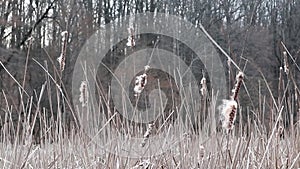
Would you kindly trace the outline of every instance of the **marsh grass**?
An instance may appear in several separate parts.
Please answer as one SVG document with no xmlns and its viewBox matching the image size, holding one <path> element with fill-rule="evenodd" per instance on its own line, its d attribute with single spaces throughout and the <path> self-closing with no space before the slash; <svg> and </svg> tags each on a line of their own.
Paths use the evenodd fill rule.
<svg viewBox="0 0 300 169">
<path fill-rule="evenodd" d="M 264 128 L 261 120 L 249 118 L 245 124 L 239 124 L 235 129 L 240 132 L 234 132 L 230 134 L 228 140 L 226 132 L 212 132 L 208 129 L 211 125 L 209 121 L 213 121 L 209 115 L 203 127 L 198 133 L 191 129 L 182 136 L 172 140 L 172 132 L 165 130 L 162 134 L 166 137 L 166 141 L 170 138 L 170 144 L 174 141 L 171 149 L 155 156 L 151 156 L 150 150 L 138 158 L 129 158 L 125 156 L 123 151 L 123 156 L 118 156 L 125 143 L 119 142 L 108 143 L 97 136 L 111 138 L 121 134 L 112 126 L 108 124 L 111 119 L 101 119 L 100 125 L 96 118 L 94 122 L 94 126 L 98 126 L 87 131 L 81 130 L 77 131 L 73 128 L 62 133 L 57 128 L 64 128 L 63 124 L 57 121 L 46 118 L 45 113 L 42 108 L 36 113 L 39 114 L 39 120 L 34 121 L 40 125 L 39 135 L 44 139 L 38 144 L 34 143 L 32 129 L 33 124 L 31 120 L 19 121 L 17 128 L 10 116 L 11 112 L 7 111 L 6 117 L 8 122 L 2 125 L 1 133 L 0 156 L 0 164 L 2 168 L 148 168 L 257 168 L 295 168 L 300 167 L 299 156 L 300 152 L 299 135 L 299 122 L 292 127 L 284 129 L 284 137 L 277 133 L 277 127 L 284 110 L 282 106 L 278 112 L 275 107 L 272 111 L 276 120 L 271 123 L 270 131 Z M 187 127 L 188 122 L 180 121 L 173 125 L 178 127 L 174 130 L 179 130 Z M 141 142 L 137 142 L 131 146 L 139 146 Z M 208 107 L 206 109 L 215 110 L 215 107 Z M 130 127 L 129 124 L 123 124 L 123 127 Z M 137 131 L 144 131 L 135 126 Z M 25 112 L 29 114 L 35 114 L 35 112 Z M 241 115 L 242 110 L 238 109 Z M 93 138 L 91 133 L 95 133 Z"/>
<path fill-rule="evenodd" d="M 218 116 L 217 105 L 217 92 L 213 90 L 194 106 L 199 106 L 201 111 L 208 114 L 202 113 L 195 120 L 201 125 L 193 124 L 192 119 L 196 117 L 189 116 L 195 112 L 188 112 L 186 117 L 177 119 L 174 123 L 168 122 L 168 117 L 164 117 L 164 121 L 158 124 L 159 128 L 144 142 L 145 127 L 138 125 L 134 125 L 127 121 L 120 120 L 118 112 L 108 112 L 109 116 L 98 116 L 106 113 L 103 108 L 98 110 L 91 108 L 96 103 L 87 102 L 85 106 L 75 104 L 75 109 L 70 108 L 68 97 L 64 96 L 63 89 L 59 86 L 60 81 L 48 73 L 46 65 L 45 73 L 48 80 L 37 94 L 40 99 L 44 92 L 57 92 L 59 104 L 64 109 L 57 109 L 58 115 L 54 115 L 54 107 L 50 111 L 39 106 L 39 100 L 34 104 L 32 97 L 23 100 L 19 117 L 17 123 L 12 115 L 11 105 L 6 104 L 5 117 L 1 125 L 0 162 L 0 168 L 110 168 L 114 169 L 121 168 L 201 168 L 209 169 L 226 168 L 300 168 L 300 128 L 299 119 L 292 114 L 299 109 L 292 109 L 293 105 L 298 105 L 295 99 L 287 96 L 287 91 L 292 88 L 297 88 L 296 83 L 291 83 L 295 86 L 280 86 L 280 97 L 276 100 L 262 73 L 261 74 L 268 89 L 272 101 L 270 106 L 267 110 L 265 97 L 259 92 L 258 108 L 249 107 L 238 105 L 237 113 L 239 120 L 232 132 L 228 133 L 221 130 L 216 130 L 218 123 L 214 116 Z M 72 125 L 65 121 L 62 110 L 70 110 L 72 115 L 78 120 Z M 157 142 L 152 135 L 158 135 L 165 140 Z M 55 82 L 57 88 L 51 89 L 47 84 Z M 285 126 L 286 115 L 291 122 L 289 126 Z M 20 84 L 20 95 L 26 92 Z M 109 107 L 109 103 L 102 100 L 104 106 Z M 284 80 L 280 77 L 280 83 L 285 84 Z M 291 71 L 286 79 L 290 79 Z M 130 131 L 135 131 L 133 136 Z M 247 81 L 242 84 L 247 85 Z M 193 92 L 193 88 L 188 91 Z M 265 117 L 268 113 L 269 118 Z M 156 150 L 165 150 L 160 152 Z M 187 106 L 184 102 L 183 106 Z"/>
</svg>

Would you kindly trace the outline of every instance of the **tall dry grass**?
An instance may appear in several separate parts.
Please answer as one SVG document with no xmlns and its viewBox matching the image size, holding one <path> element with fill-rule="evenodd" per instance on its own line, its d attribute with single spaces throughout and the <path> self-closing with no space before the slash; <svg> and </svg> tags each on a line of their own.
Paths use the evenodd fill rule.
<svg viewBox="0 0 300 169">
<path fill-rule="evenodd" d="M 99 113 L 106 113 L 91 109 L 91 102 L 82 97 L 83 104 L 71 108 L 70 100 L 65 96 L 61 82 L 61 72 L 57 70 L 57 75 L 51 75 L 47 70 L 47 65 L 40 63 L 44 70 L 48 80 L 39 91 L 39 98 L 47 91 L 56 92 L 58 99 L 58 109 L 49 111 L 40 106 L 39 100 L 35 104 L 30 96 L 27 100 L 22 102 L 21 108 L 23 115 L 16 124 L 12 118 L 11 105 L 6 105 L 4 122 L 1 126 L 0 161 L 0 168 L 126 168 L 204 168 L 208 169 L 223 168 L 287 168 L 291 169 L 300 167 L 300 129 L 299 118 L 294 116 L 295 107 L 299 106 L 298 100 L 290 95 L 299 96 L 298 87 L 293 77 L 292 70 L 285 74 L 281 72 L 279 76 L 279 97 L 275 98 L 272 91 L 264 77 L 263 72 L 261 75 L 272 99 L 271 107 L 267 110 L 265 96 L 259 93 L 259 108 L 255 109 L 238 104 L 236 112 L 239 122 L 235 126 L 230 133 L 216 130 L 214 114 L 218 115 L 217 95 L 212 91 L 204 97 L 198 105 L 203 112 L 208 112 L 207 116 L 203 113 L 198 118 L 199 125 L 191 124 L 189 115 L 183 119 L 179 119 L 171 125 L 174 131 L 166 130 L 161 130 L 159 134 L 164 137 L 167 143 L 159 146 L 171 146 L 169 150 L 156 154 L 150 151 L 145 151 L 144 147 L 151 149 L 157 146 L 148 139 L 149 135 L 145 136 L 145 130 L 142 126 L 134 125 L 125 121 L 118 121 L 119 112 L 111 112 L 108 118 L 99 117 Z M 117 141 L 108 143 L 104 140 L 113 140 L 116 136 L 129 137 L 132 130 L 136 131 L 134 137 L 147 138 L 142 142 L 133 143 L 132 147 L 124 147 L 126 142 Z M 73 125 L 66 124 L 64 113 L 67 108 L 76 119 Z M 124 155 L 124 148 L 142 151 L 135 153 L 139 156 L 134 158 Z M 183 135 L 177 136 L 172 133 L 187 128 Z M 56 88 L 50 89 L 47 84 L 55 82 Z M 20 84 L 20 93 L 21 97 L 25 92 Z M 242 91 L 247 84 L 247 78 L 241 87 Z M 84 83 L 84 90 L 88 90 L 88 83 Z M 57 112 L 57 115 L 52 114 L 48 112 Z M 160 126 L 166 125 L 163 121 Z M 268 113 L 270 117 L 264 117 Z M 197 130 L 191 126 L 197 126 Z M 247 119 L 243 120 L 243 115 Z"/>
</svg>

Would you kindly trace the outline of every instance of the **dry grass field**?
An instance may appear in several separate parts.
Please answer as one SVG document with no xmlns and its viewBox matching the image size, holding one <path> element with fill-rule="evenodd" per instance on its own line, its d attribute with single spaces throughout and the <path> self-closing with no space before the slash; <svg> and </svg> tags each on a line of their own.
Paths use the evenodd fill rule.
<svg viewBox="0 0 300 169">
<path fill-rule="evenodd" d="M 201 79 L 201 87 L 202 100 L 191 105 L 182 99 L 182 107 L 193 107 L 186 110 L 196 110 L 195 106 L 202 112 L 185 112 L 184 116 L 180 116 L 181 111 L 171 111 L 170 115 L 177 113 L 177 119 L 170 120 L 165 114 L 159 113 L 163 118 L 154 124 L 142 125 L 134 124 L 121 118 L 119 112 L 103 108 L 95 109 L 95 103 L 89 100 L 89 83 L 83 82 L 78 90 L 81 94 L 78 105 L 71 106 L 71 100 L 63 93 L 63 82 L 54 80 L 61 75 L 64 70 L 64 54 L 58 59 L 60 66 L 56 76 L 50 74 L 41 62 L 34 60 L 42 68 L 48 77 L 46 82 L 36 94 L 37 101 L 33 101 L 33 96 L 22 100 L 20 107 L 19 118 L 14 118 L 12 106 L 7 103 L 4 116 L 1 116 L 0 168 L 109 168 L 114 169 L 145 168 L 190 169 L 203 168 L 207 169 L 224 168 L 292 169 L 300 167 L 300 125 L 298 117 L 294 115 L 300 112 L 293 107 L 299 106 L 299 94 L 298 87 L 293 78 L 292 72 L 287 71 L 288 65 L 279 73 L 279 97 L 275 98 L 263 74 L 261 76 L 268 91 L 268 97 L 258 92 L 258 98 L 250 98 L 258 107 L 250 108 L 241 104 L 243 97 L 237 97 L 240 89 L 247 95 L 247 76 L 240 72 L 234 80 L 236 85 L 230 86 L 233 90 L 229 100 L 225 101 L 222 108 L 216 100 L 221 100 L 227 98 L 218 98 L 218 91 L 207 91 L 206 80 Z M 43 94 L 50 91 L 46 84 L 55 83 L 57 88 L 50 90 L 56 92 L 57 100 L 51 110 L 58 113 L 50 116 L 48 111 L 39 104 Z M 144 88 L 146 74 L 142 74 L 135 83 L 137 92 L 136 97 Z M 19 93 L 21 99 L 27 94 L 20 83 L 5 69 L 7 74 L 19 85 Z M 158 91 L 158 104 L 163 110 L 163 94 Z M 68 121 L 64 112 L 69 111 L 76 120 Z M 102 105 L 109 107 L 109 101 L 101 100 Z M 187 95 L 192 94 L 194 89 L 188 89 Z M 5 98 L 9 98 L 9 93 L 2 92 Z M 126 115 L 133 112 L 122 112 Z M 184 90 L 179 84 L 179 90 Z M 60 107 L 60 109 L 54 110 L 54 107 Z M 221 126 L 218 119 L 222 119 Z M 5 67 L 1 61 L 1 67 Z M 100 86 L 97 91 L 101 91 Z"/>
<path fill-rule="evenodd" d="M 239 123 L 229 132 L 223 129 L 215 130 L 216 125 L 213 116 L 207 116 L 205 121 L 200 130 L 195 131 L 187 121 L 179 120 L 171 124 L 159 133 L 160 138 L 164 138 L 164 143 L 159 144 L 155 139 L 151 139 L 151 134 L 144 147 L 140 147 L 141 141 L 129 141 L 131 145 L 126 143 L 131 137 L 142 138 L 145 131 L 141 127 L 124 122 L 118 129 L 113 125 L 116 114 L 107 119 L 99 117 L 92 110 L 77 109 L 74 113 L 78 115 L 78 122 L 81 128 L 71 127 L 66 129 L 68 125 L 64 124 L 62 116 L 58 115 L 56 119 L 46 117 L 42 108 L 34 111 L 29 108 L 24 119 L 19 121 L 16 126 L 12 121 L 9 107 L 6 111 L 5 122 L 1 129 L 0 160 L 1 168 L 124 168 L 213 168 L 286 168 L 291 169 L 300 167 L 300 130 L 299 121 L 286 127 L 282 121 L 283 114 L 293 115 L 287 109 L 273 98 L 273 109 L 270 108 L 272 119 L 267 126 L 262 119 L 248 116 L 248 120 L 242 120 L 240 115 Z M 210 114 L 219 113 L 213 96 L 207 109 Z M 263 117 L 264 111 L 264 103 L 259 103 L 263 111 L 257 112 L 256 117 Z M 33 124 L 39 124 L 38 134 L 33 131 Z M 135 135 L 129 135 L 129 130 L 137 131 Z M 236 111 L 237 114 L 242 114 L 240 106 Z M 27 102 L 26 106 L 33 107 L 32 102 Z M 185 132 L 176 132 L 184 128 Z M 285 105 L 293 104 L 292 100 Z M 246 111 L 254 113 L 254 109 Z M 40 136 L 37 143 L 36 135 Z M 94 118 L 85 118 L 89 116 Z"/>
</svg>

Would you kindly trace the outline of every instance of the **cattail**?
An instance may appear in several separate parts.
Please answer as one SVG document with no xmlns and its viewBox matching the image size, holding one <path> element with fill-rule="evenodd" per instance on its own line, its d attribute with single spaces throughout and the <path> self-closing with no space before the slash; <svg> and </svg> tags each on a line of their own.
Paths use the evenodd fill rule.
<svg viewBox="0 0 300 169">
<path fill-rule="evenodd" d="M 277 129 L 277 132 L 275 133 L 276 137 L 282 137 L 284 134 L 284 127 L 280 125 Z"/>
<path fill-rule="evenodd" d="M 60 57 L 57 58 L 57 62 L 58 61 L 60 66 L 60 70 L 61 72 L 64 71 L 65 65 L 65 55 L 63 54 L 61 54 Z"/>
<path fill-rule="evenodd" d="M 85 107 L 87 105 L 88 101 L 88 96 L 87 83 L 86 81 L 82 81 L 80 87 L 80 95 L 79 100 L 82 105 L 82 107 Z"/>
<path fill-rule="evenodd" d="M 134 90 L 136 98 L 141 92 L 142 92 L 144 88 L 147 83 L 147 76 L 145 73 L 136 77 Z"/>
<path fill-rule="evenodd" d="M 147 64 L 145 67 L 144 65 L 145 73 L 150 69 L 150 68 L 149 64 L 148 66 Z"/>
<path fill-rule="evenodd" d="M 68 31 L 63 31 L 62 33 L 61 31 L 62 41 L 65 41 L 66 40 L 66 36 L 68 33 Z"/>
<path fill-rule="evenodd" d="M 134 31 L 133 27 L 129 27 L 128 30 L 128 32 L 129 36 L 128 34 L 127 44 L 126 45 L 130 47 L 134 47 L 135 45 Z"/>
<path fill-rule="evenodd" d="M 236 82 L 234 87 L 232 91 L 231 100 L 223 100 L 223 104 L 221 107 L 221 117 L 222 127 L 226 129 L 228 131 L 233 129 L 234 123 L 236 118 L 237 106 L 237 102 L 236 102 L 239 90 L 240 90 L 241 85 L 244 78 L 244 76 L 243 72 L 239 72 L 236 77 Z"/>
<path fill-rule="evenodd" d="M 289 72 L 289 67 L 288 63 L 287 52 L 285 51 L 283 52 L 284 60 L 284 71 L 288 76 Z"/>
<path fill-rule="evenodd" d="M 237 106 L 237 102 L 234 100 L 223 100 L 223 104 L 221 110 L 221 117 L 222 127 L 226 129 L 228 131 L 233 129 L 234 123 L 236 118 Z"/>
<path fill-rule="evenodd" d="M 132 167 L 131 168 L 131 169 L 135 169 L 144 168 L 145 169 L 152 168 L 155 166 L 150 162 L 149 158 L 148 160 L 143 160 L 139 162 L 139 163 Z"/>
<path fill-rule="evenodd" d="M 206 79 L 203 75 L 203 79 L 202 77 L 200 84 L 201 83 L 202 86 L 200 90 L 203 97 L 204 95 L 204 98 L 207 94 L 207 90 Z"/>
<path fill-rule="evenodd" d="M 148 126 L 147 130 L 144 134 L 142 144 L 141 142 L 141 147 L 144 147 L 146 143 L 146 142 L 149 138 L 149 137 L 151 134 L 153 129 L 154 123 L 150 123 Z"/>
<path fill-rule="evenodd" d="M 143 74 L 136 77 L 134 89 L 135 95 L 136 97 L 139 96 L 139 95 L 143 90 L 147 83 L 147 73 L 146 75 L 147 71 L 151 68 L 149 67 L 151 66 L 147 65 L 145 67 L 145 72 Z"/>
<path fill-rule="evenodd" d="M 67 39 L 68 33 L 67 31 L 63 31 L 61 34 L 62 38 L 62 47 L 60 57 L 57 58 L 57 62 L 58 61 L 60 66 L 60 70 L 61 72 L 64 71 L 65 66 L 65 62 L 66 58 L 65 59 L 66 51 Z"/>
<path fill-rule="evenodd" d="M 244 80 L 244 76 L 243 72 L 239 72 L 236 77 L 236 81 L 233 91 L 232 89 L 232 94 L 231 98 L 234 100 L 237 100 L 238 93 L 240 89 L 242 82 L 243 78 Z"/>
</svg>

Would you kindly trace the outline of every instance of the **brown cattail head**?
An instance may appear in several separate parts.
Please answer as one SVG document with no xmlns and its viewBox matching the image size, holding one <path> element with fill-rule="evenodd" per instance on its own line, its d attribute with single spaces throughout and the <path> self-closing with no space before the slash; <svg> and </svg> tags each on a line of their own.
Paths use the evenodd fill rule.
<svg viewBox="0 0 300 169">
<path fill-rule="evenodd" d="M 233 129 L 234 123 L 236 118 L 237 106 L 237 102 L 234 100 L 223 100 L 223 104 L 221 108 L 221 117 L 222 127 L 226 129 L 228 131 Z"/>
<path fill-rule="evenodd" d="M 240 89 L 242 82 L 244 78 L 244 74 L 243 72 L 239 72 L 236 77 L 236 81 L 233 91 L 232 89 L 232 94 L 231 98 L 234 100 L 237 100 L 238 93 Z"/>
</svg>

